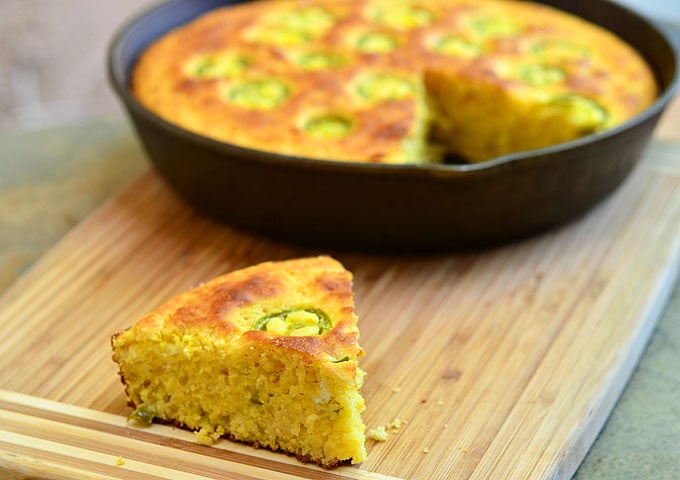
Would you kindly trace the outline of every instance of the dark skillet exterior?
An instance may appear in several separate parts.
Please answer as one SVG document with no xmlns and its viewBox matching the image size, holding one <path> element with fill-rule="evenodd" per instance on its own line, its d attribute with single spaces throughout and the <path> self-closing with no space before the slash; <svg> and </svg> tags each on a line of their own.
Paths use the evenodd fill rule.
<svg viewBox="0 0 680 480">
<path fill-rule="evenodd" d="M 641 52 L 657 75 L 661 94 L 655 103 L 635 118 L 613 129 L 556 146 L 509 155 L 477 164 L 409 165 L 362 164 L 314 160 L 250 150 L 203 137 L 167 123 L 141 105 L 129 91 L 129 78 L 136 59 L 153 39 L 215 7 L 243 2 L 218 0 L 171 0 L 131 20 L 114 39 L 109 50 L 109 78 L 123 103 L 155 168 L 191 206 L 221 221 L 277 238 L 315 247 L 370 250 L 414 250 L 487 246 L 506 242 L 552 228 L 579 216 L 613 192 L 634 168 L 653 133 L 658 120 L 679 86 L 678 48 L 660 28 L 626 8 L 603 0 L 555 0 L 542 2 L 579 15 L 618 34 Z"/>
</svg>

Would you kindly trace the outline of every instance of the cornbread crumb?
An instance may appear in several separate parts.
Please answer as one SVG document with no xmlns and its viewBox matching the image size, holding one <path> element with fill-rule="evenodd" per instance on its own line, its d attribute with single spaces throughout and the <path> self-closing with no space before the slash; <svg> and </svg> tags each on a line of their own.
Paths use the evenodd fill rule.
<svg viewBox="0 0 680 480">
<path fill-rule="evenodd" d="M 121 466 L 125 464 L 125 461 L 122 456 L 118 456 L 117 461 L 116 459 L 116 464 L 117 466 Z"/>
<path fill-rule="evenodd" d="M 426 448 L 423 449 L 423 453 L 429 453 L 430 451 L 430 449 L 426 447 Z"/>
<path fill-rule="evenodd" d="M 215 440 L 213 436 L 203 428 L 193 432 L 194 434 L 196 443 L 203 445 L 210 446 L 214 444 Z"/>
<path fill-rule="evenodd" d="M 442 406 L 444 405 L 444 401 L 442 400 L 438 400 L 437 403 L 437 405 Z"/>
<path fill-rule="evenodd" d="M 400 428 L 408 422 L 402 420 L 398 417 L 397 417 L 386 425 L 381 425 L 371 430 L 367 433 L 368 438 L 378 441 L 383 442 L 388 440 L 389 434 L 388 429 L 395 434 L 399 433 Z"/>
<path fill-rule="evenodd" d="M 400 386 L 396 386 L 392 388 L 392 393 L 399 393 L 401 391 L 401 387 Z"/>
<path fill-rule="evenodd" d="M 367 436 L 369 438 L 376 441 L 383 442 L 387 441 L 389 435 L 386 429 L 386 426 L 382 425 L 372 429 L 368 431 Z"/>
<path fill-rule="evenodd" d="M 399 417 L 396 417 L 393 421 L 388 424 L 387 427 L 391 429 L 397 434 L 402 425 L 406 423 L 407 422 L 402 421 Z"/>
</svg>

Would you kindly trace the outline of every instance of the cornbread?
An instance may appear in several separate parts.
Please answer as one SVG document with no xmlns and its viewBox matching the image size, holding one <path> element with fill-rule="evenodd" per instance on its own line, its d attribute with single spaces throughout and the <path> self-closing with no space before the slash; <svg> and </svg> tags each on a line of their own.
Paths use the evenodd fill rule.
<svg viewBox="0 0 680 480">
<path fill-rule="evenodd" d="M 657 96 L 656 80 L 645 61 L 625 42 L 604 29 L 555 8 L 533 2 L 508 0 L 260 0 L 216 9 L 158 39 L 141 56 L 132 73 L 131 89 L 141 103 L 168 121 L 205 136 L 236 145 L 288 155 L 333 160 L 390 163 L 440 162 L 446 155 L 474 163 L 505 154 L 559 143 L 617 126 L 646 108 Z"/>
<path fill-rule="evenodd" d="M 208 443 L 222 437 L 294 455 L 300 460 L 330 467 L 346 463 L 360 463 L 366 458 L 364 425 L 360 417 L 365 404 L 360 392 L 364 377 L 357 361 L 364 353 L 358 342 L 357 320 L 354 310 L 351 274 L 338 261 L 326 256 L 260 264 L 229 273 L 177 296 L 144 317 L 130 328 L 112 337 L 113 359 L 117 363 L 129 404 L 134 409 L 131 418 L 144 423 L 155 421 L 172 423 L 195 431 L 199 442 Z"/>
</svg>

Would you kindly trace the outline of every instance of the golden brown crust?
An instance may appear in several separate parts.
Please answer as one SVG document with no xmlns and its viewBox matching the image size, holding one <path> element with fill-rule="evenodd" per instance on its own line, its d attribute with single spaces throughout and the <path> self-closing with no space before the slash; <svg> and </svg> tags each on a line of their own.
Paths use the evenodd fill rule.
<svg viewBox="0 0 680 480">
<path fill-rule="evenodd" d="M 267 344 L 301 353 L 314 358 L 324 355 L 336 356 L 340 354 L 358 357 L 364 353 L 357 344 L 358 332 L 353 304 L 352 276 L 339 262 L 326 255 L 278 262 L 267 262 L 222 275 L 205 284 L 175 296 L 140 320 L 134 328 L 168 332 L 174 331 L 181 332 L 208 329 L 226 339 L 234 339 L 240 337 L 243 341 Z M 271 312 L 320 305 L 331 321 L 331 329 L 318 336 L 297 336 L 280 335 L 252 329 L 258 318 Z"/>
<path fill-rule="evenodd" d="M 418 83 L 423 72 L 443 71 L 461 78 L 496 86 L 504 92 L 531 97 L 575 94 L 592 98 L 607 109 L 612 126 L 642 111 L 657 96 L 655 81 L 647 65 L 633 49 L 608 32 L 572 16 L 543 5 L 526 2 L 490 0 L 411 1 L 415 12 L 404 12 L 383 0 L 271 0 L 250 2 L 216 10 L 156 41 L 142 56 L 132 77 L 132 89 L 141 102 L 164 118 L 203 135 L 234 144 L 291 155 L 352 161 L 401 162 L 409 155 L 404 140 L 417 134 L 422 112 L 411 96 L 371 102 L 357 93 L 357 84 L 365 74 L 385 73 Z M 274 81 L 283 98 L 278 104 L 255 108 L 232 100 L 231 94 L 244 82 L 270 81 Z M 513 71 L 528 62 L 540 66 L 547 60 L 556 61 L 566 80 L 549 85 L 528 84 Z M 309 119 L 330 114 L 342 119 L 350 134 L 312 136 L 306 126 Z M 217 53 L 228 66 L 221 74 L 195 74 L 195 61 Z M 321 68 L 300 67 L 300 58 L 322 53 L 337 61 Z M 299 19 L 286 22 L 287 15 L 298 8 L 310 12 L 309 26 Z M 362 44 L 367 34 L 394 44 L 391 51 L 382 51 L 388 43 Z M 451 50 L 440 46 L 449 39 L 463 42 Z M 578 49 L 588 50 L 585 55 L 571 55 Z"/>
</svg>

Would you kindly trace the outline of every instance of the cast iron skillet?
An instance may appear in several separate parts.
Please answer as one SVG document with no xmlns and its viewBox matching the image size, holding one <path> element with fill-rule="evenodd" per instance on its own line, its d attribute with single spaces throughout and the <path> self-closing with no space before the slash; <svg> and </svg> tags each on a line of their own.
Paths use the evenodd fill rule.
<svg viewBox="0 0 680 480">
<path fill-rule="evenodd" d="M 537 233 L 576 218 L 616 189 L 636 165 L 660 116 L 679 85 L 677 46 L 655 25 L 626 8 L 603 0 L 550 0 L 543 2 L 582 16 L 617 33 L 640 51 L 656 72 L 661 93 L 656 102 L 638 116 L 614 129 L 555 146 L 504 156 L 473 165 L 385 165 L 332 162 L 280 155 L 242 148 L 203 137 L 166 122 L 142 106 L 130 93 L 129 78 L 136 59 L 150 42 L 170 30 L 217 6 L 240 3 L 244 0 L 170 0 L 132 19 L 113 39 L 109 52 L 109 76 L 129 115 L 155 168 L 190 205 L 224 222 L 283 239 L 311 246 L 351 249 L 411 249 L 477 247 L 504 242 Z"/>
</svg>

